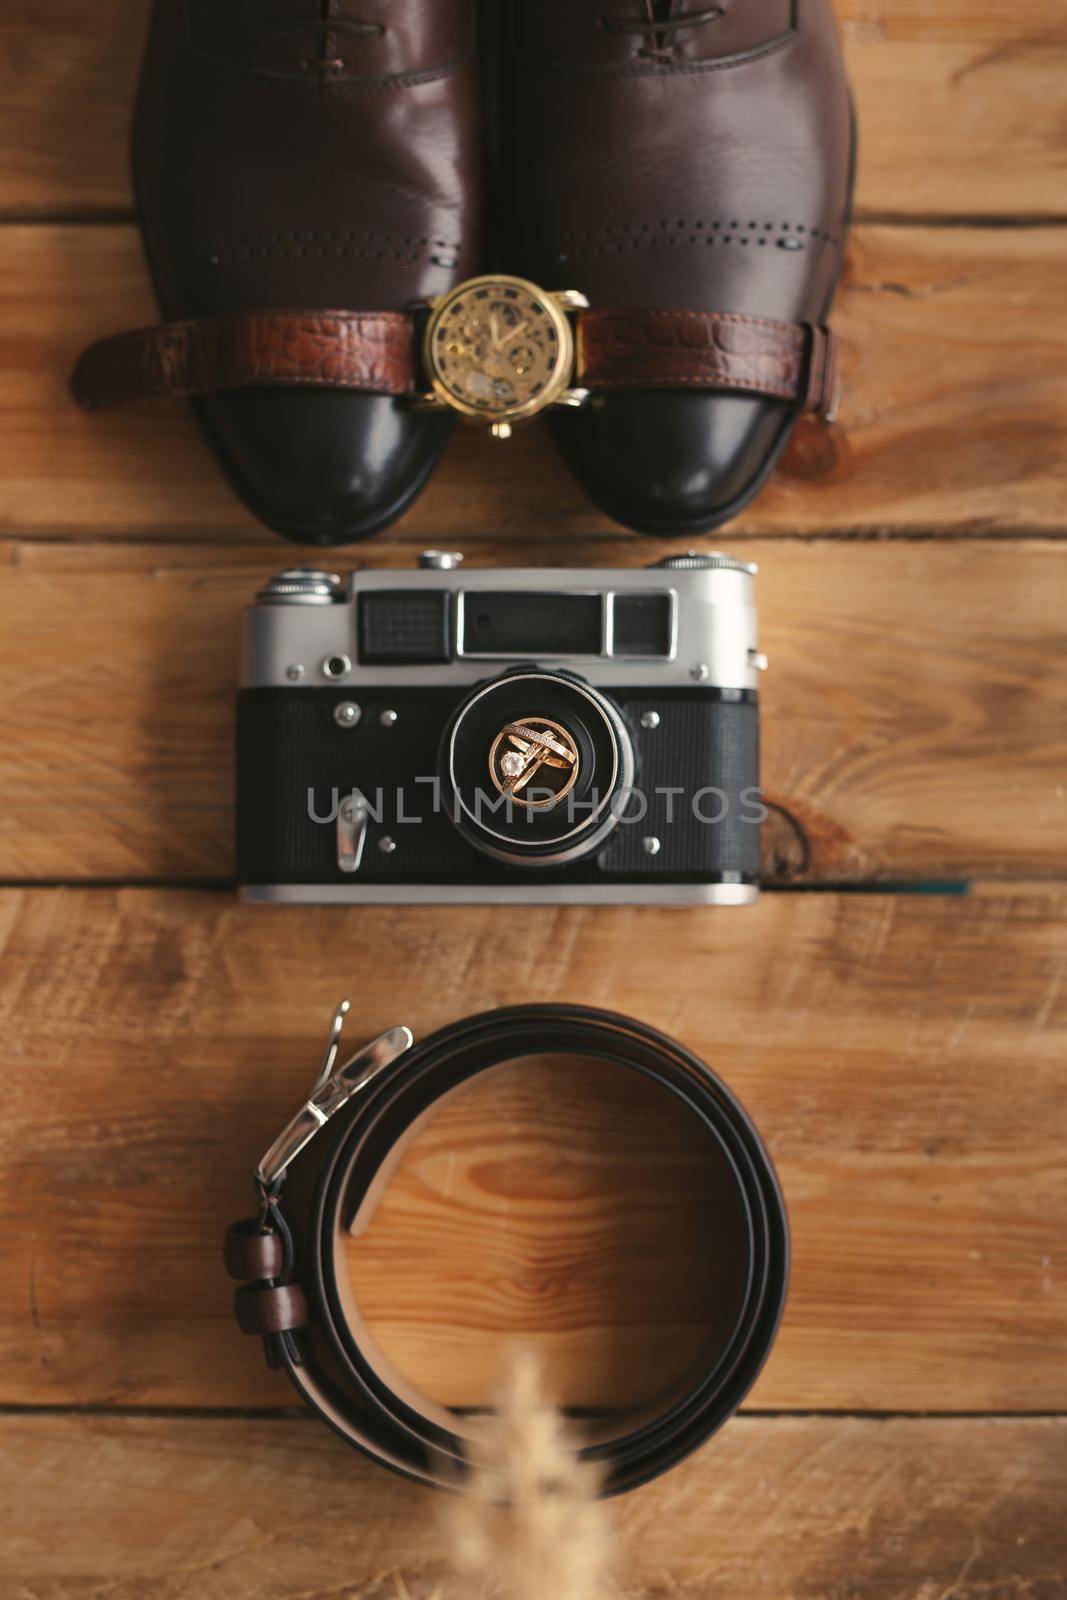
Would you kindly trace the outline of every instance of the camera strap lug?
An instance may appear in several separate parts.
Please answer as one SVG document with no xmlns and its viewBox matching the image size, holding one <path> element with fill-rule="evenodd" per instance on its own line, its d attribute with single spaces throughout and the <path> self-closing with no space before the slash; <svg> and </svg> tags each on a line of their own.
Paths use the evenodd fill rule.
<svg viewBox="0 0 1067 1600">
<path fill-rule="evenodd" d="M 323 1056 L 311 1095 L 290 1120 L 259 1163 L 255 1177 L 262 1191 L 272 1194 L 290 1164 L 338 1110 L 375 1079 L 382 1071 L 411 1047 L 414 1041 L 411 1031 L 404 1025 L 391 1028 L 367 1044 L 340 1067 L 335 1067 L 343 1021 L 350 1007 L 346 999 L 335 1010 Z"/>
</svg>

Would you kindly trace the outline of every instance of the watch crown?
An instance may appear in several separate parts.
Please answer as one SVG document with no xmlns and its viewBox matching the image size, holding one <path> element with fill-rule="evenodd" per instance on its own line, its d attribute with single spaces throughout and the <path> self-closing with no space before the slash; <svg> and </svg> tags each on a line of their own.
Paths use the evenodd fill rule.
<svg viewBox="0 0 1067 1600">
<path fill-rule="evenodd" d="M 563 310 L 574 310 L 587 309 L 590 304 L 588 297 L 578 290 L 569 289 L 550 293 L 550 298 Z"/>
</svg>

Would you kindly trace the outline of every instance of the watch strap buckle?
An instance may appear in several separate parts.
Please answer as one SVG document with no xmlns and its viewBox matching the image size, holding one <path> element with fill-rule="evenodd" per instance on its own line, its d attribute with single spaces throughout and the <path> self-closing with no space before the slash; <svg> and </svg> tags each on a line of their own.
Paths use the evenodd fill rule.
<svg viewBox="0 0 1067 1600">
<path fill-rule="evenodd" d="M 800 403 L 800 410 L 811 412 L 829 425 L 836 421 L 842 393 L 842 381 L 838 364 L 838 345 L 833 331 L 824 325 L 812 324 L 810 330 L 806 387 Z"/>
</svg>

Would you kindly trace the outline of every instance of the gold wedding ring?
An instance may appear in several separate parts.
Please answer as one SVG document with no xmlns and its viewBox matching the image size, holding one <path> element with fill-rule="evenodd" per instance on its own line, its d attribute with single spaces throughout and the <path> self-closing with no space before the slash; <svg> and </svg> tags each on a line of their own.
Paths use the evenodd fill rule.
<svg viewBox="0 0 1067 1600">
<path fill-rule="evenodd" d="M 562 725 L 544 717 L 523 716 L 508 723 L 496 736 L 490 749 L 488 761 L 490 776 L 497 790 L 513 799 L 518 804 L 534 809 L 546 808 L 555 804 L 573 788 L 579 773 L 579 752 L 574 739 Z M 542 775 L 544 786 L 552 792 L 537 799 L 524 798 L 521 793 L 538 773 Z"/>
</svg>

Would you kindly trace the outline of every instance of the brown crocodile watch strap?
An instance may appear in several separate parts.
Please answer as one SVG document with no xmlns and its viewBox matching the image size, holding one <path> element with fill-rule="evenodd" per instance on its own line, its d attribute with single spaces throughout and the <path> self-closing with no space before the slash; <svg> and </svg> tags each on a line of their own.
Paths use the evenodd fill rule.
<svg viewBox="0 0 1067 1600">
<path fill-rule="evenodd" d="M 412 317 L 404 312 L 253 311 L 129 331 L 100 341 L 86 349 L 75 369 L 71 385 L 74 398 L 85 409 L 98 409 L 130 401 L 162 396 L 187 397 L 229 389 L 266 386 L 339 388 L 394 395 L 410 393 L 416 384 L 415 332 Z"/>
<path fill-rule="evenodd" d="M 791 403 L 801 410 L 831 414 L 835 391 L 835 341 L 828 329 L 815 325 L 795 324 L 731 313 L 658 309 L 593 307 L 577 313 L 576 385 L 594 390 L 697 387 L 758 395 Z"/>
<path fill-rule="evenodd" d="M 154 397 L 189 397 L 235 388 L 310 386 L 395 395 L 412 394 L 419 385 L 415 319 L 408 313 L 254 311 L 135 330 L 99 341 L 84 352 L 71 379 L 74 399 L 88 410 Z M 765 396 L 828 416 L 833 408 L 835 389 L 834 336 L 824 328 L 728 313 L 630 308 L 590 308 L 576 314 L 576 385 L 596 390 L 698 387 Z"/>
</svg>

